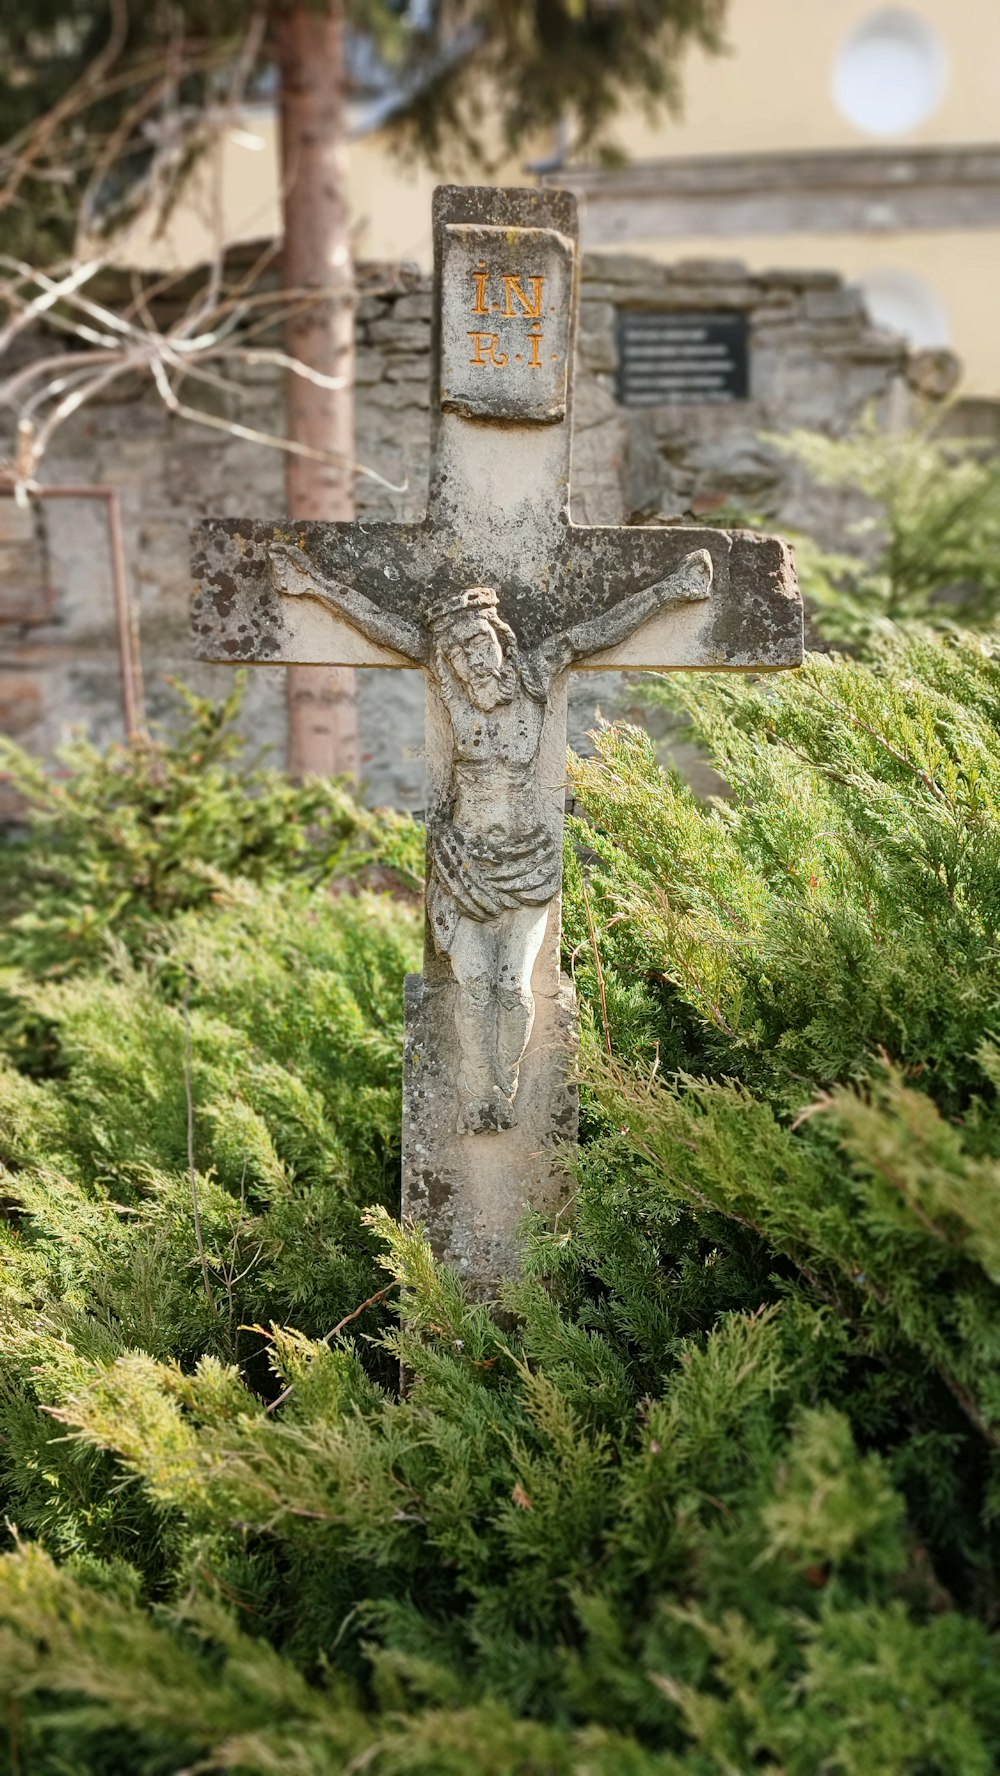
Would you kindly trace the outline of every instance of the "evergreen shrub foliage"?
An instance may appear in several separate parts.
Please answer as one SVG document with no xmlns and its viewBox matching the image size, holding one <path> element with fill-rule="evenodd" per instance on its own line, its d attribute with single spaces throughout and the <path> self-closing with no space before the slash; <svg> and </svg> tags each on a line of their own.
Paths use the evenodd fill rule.
<svg viewBox="0 0 1000 1776">
<path fill-rule="evenodd" d="M 687 707 L 734 794 L 706 805 L 660 768 L 644 735 L 615 728 L 572 770 L 580 814 L 567 864 L 566 952 L 583 999 L 585 1120 L 573 1223 L 530 1227 L 527 1266 L 494 1316 L 392 1218 L 403 971 L 417 956 L 417 914 L 399 895 L 330 895 L 311 852 L 277 852 L 256 880 L 218 874 L 195 902 L 144 914 L 136 898 L 124 928 L 62 974 L 23 924 L 10 938 L 0 1093 L 5 1205 L 0 1260 L 0 1484 L 14 1539 L 0 1566 L 0 1689 L 13 1768 L 40 1776 L 177 1776 L 177 1772 L 494 1776 L 989 1776 L 1000 1759 L 1000 1672 L 995 1655 L 1000 1235 L 999 668 L 983 644 L 884 636 L 870 665 L 818 658 L 793 680 L 661 682 L 656 695 Z M 45 843 L 71 883 L 89 842 L 54 818 Z"/>
<path fill-rule="evenodd" d="M 994 626 L 1000 613 L 1000 455 L 972 441 L 935 436 L 929 422 L 907 431 L 886 431 L 872 411 L 854 434 L 841 439 L 803 430 L 770 437 L 772 446 L 795 457 L 817 485 L 832 494 L 864 495 L 868 513 L 845 523 L 841 549 L 823 549 L 808 535 L 795 538 L 802 589 L 825 640 L 837 646 L 863 647 L 882 622 L 919 622 L 941 628 Z"/>
<path fill-rule="evenodd" d="M 0 736 L 0 768 L 25 804 L 29 825 L 23 843 L 0 848 L 0 921 L 14 925 L 16 952 L 34 967 L 66 968 L 101 956 L 109 933 L 129 946 L 142 939 L 151 923 L 209 903 L 220 889 L 220 879 L 237 876 L 255 882 L 292 874 L 315 883 L 381 866 L 397 873 L 401 885 L 419 886 L 423 837 L 412 821 L 385 810 L 370 816 L 336 781 L 313 779 L 300 788 L 275 769 L 241 769 L 245 744 L 234 728 L 243 694 L 244 675 L 238 673 L 231 695 L 218 706 L 175 684 L 183 719 L 171 740 L 149 739 L 101 752 L 80 738 L 63 748 L 55 775 L 7 737 Z"/>
</svg>

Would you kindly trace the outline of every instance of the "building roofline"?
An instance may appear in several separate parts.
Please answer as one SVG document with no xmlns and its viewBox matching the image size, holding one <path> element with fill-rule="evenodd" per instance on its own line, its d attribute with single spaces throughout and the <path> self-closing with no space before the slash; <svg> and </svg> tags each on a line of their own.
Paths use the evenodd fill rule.
<svg viewBox="0 0 1000 1776">
<path fill-rule="evenodd" d="M 588 245 L 615 244 L 658 236 L 870 232 L 1000 227 L 1000 143 L 941 147 L 889 147 L 672 157 L 635 162 L 619 168 L 566 167 L 544 176 L 543 183 L 570 189 L 584 204 L 584 237 Z"/>
</svg>

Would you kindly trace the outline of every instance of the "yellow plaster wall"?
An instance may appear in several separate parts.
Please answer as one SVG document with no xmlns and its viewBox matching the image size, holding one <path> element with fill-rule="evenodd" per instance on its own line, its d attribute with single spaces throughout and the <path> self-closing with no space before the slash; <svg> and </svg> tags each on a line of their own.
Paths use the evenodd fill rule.
<svg viewBox="0 0 1000 1776">
<path fill-rule="evenodd" d="M 843 118 L 833 96 L 833 70 L 839 47 L 863 21 L 883 9 L 882 0 L 729 0 L 726 34 L 729 53 L 712 57 L 695 48 L 686 56 L 683 69 L 683 116 L 650 125 L 638 109 L 618 120 L 616 138 L 632 158 L 645 159 L 663 156 L 852 147 L 875 141 L 933 145 L 994 142 L 1000 137 L 1000 0 L 918 0 L 903 8 L 920 16 L 937 33 L 949 57 L 949 76 L 939 109 L 918 128 L 890 138 L 869 136 Z"/>
<path fill-rule="evenodd" d="M 859 23 L 879 10 L 882 0 L 730 0 L 727 55 L 712 57 L 693 49 L 684 60 L 684 118 L 652 124 L 637 110 L 618 119 L 618 141 L 632 158 L 881 145 L 945 145 L 1000 141 L 1000 0 L 917 0 L 913 7 L 939 34 L 949 56 L 949 78 L 940 107 L 919 128 L 894 138 L 866 136 L 842 118 L 833 99 L 832 80 L 837 49 Z M 881 266 L 910 272 L 929 283 L 950 315 L 953 344 L 967 367 L 963 386 L 968 393 L 1000 396 L 1000 330 L 995 325 L 996 293 L 1000 287 L 1000 229 L 933 234 L 835 235 L 630 241 L 627 248 L 663 259 L 691 255 L 740 257 L 757 269 L 776 264 L 830 267 L 853 279 Z M 161 235 L 146 218 L 120 244 L 118 257 L 133 264 L 169 268 L 202 262 L 214 252 L 221 214 L 227 240 L 274 237 L 280 229 L 278 156 L 273 114 L 261 107 L 227 136 L 220 154 L 203 163 Z M 430 196 L 441 174 L 401 165 L 376 136 L 357 142 L 351 152 L 350 193 L 359 256 L 369 260 L 412 260 L 426 268 L 430 262 Z M 531 183 L 523 164 L 545 145 L 535 144 L 497 171 L 497 183 Z M 457 157 L 444 175 L 458 181 L 473 176 Z"/>
<path fill-rule="evenodd" d="M 277 122 L 270 108 L 245 113 L 238 126 L 227 132 L 218 151 L 204 157 L 193 173 L 181 200 L 174 206 L 163 230 L 158 230 L 150 216 L 141 216 L 115 246 L 119 262 L 159 269 L 173 269 L 205 262 L 215 253 L 221 216 L 226 242 L 275 238 L 281 231 Z M 475 177 L 457 154 L 453 165 L 433 172 L 421 161 L 403 162 L 375 135 L 351 144 L 348 186 L 358 256 L 366 260 L 411 260 L 428 270 L 431 262 L 431 195 L 438 182 L 466 182 Z M 516 159 L 499 168 L 496 184 L 535 184 Z"/>
</svg>

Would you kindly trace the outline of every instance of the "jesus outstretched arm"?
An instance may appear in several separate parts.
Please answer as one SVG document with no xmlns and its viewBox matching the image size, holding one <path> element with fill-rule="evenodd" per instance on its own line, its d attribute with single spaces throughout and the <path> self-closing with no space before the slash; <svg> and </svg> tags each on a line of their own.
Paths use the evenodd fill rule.
<svg viewBox="0 0 1000 1776">
<path fill-rule="evenodd" d="M 361 593 L 342 583 L 333 581 L 321 575 L 307 553 L 292 545 L 274 542 L 269 549 L 268 566 L 273 585 L 284 596 L 312 599 L 326 607 L 331 613 L 347 622 L 374 643 L 406 656 L 416 664 L 425 663 L 429 653 L 429 638 L 422 627 L 393 612 L 382 610 Z"/>
<path fill-rule="evenodd" d="M 708 550 L 700 549 L 687 554 L 668 577 L 625 598 L 608 612 L 550 636 L 534 650 L 535 658 L 544 676 L 550 679 L 575 661 L 617 646 L 631 635 L 650 617 L 672 607 L 705 600 L 710 596 L 713 576 L 712 558 Z"/>
</svg>

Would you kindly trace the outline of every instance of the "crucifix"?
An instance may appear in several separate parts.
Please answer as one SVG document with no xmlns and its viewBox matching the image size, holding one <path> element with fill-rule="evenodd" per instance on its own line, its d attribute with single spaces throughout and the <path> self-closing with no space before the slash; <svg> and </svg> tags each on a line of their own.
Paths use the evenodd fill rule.
<svg viewBox="0 0 1000 1776">
<path fill-rule="evenodd" d="M 668 526 L 577 526 L 568 517 L 578 246 L 575 200 L 566 192 L 444 186 L 434 197 L 435 302 L 431 362 L 431 468 L 427 516 L 420 524 L 209 520 L 196 535 L 193 631 L 198 658 L 235 664 L 303 663 L 420 669 L 426 686 L 427 878 L 424 971 L 406 981 L 402 1213 L 424 1223 L 435 1249 L 482 1295 L 517 1268 L 517 1227 L 528 1205 L 552 1214 L 567 1191 L 564 1151 L 577 1133 L 573 988 L 560 971 L 560 896 L 566 736 L 566 680 L 570 670 L 641 669 L 772 670 L 796 666 L 802 658 L 802 609 L 790 553 L 781 540 L 752 533 Z"/>
</svg>

